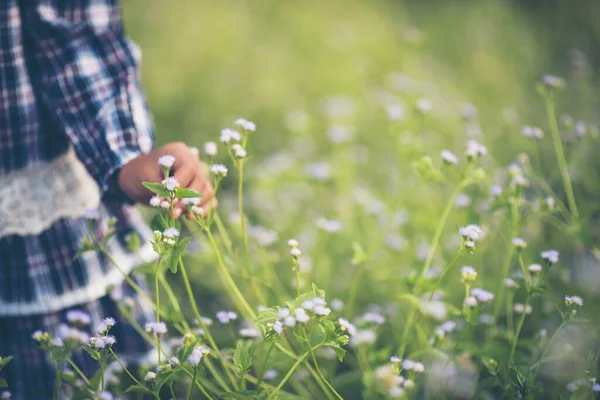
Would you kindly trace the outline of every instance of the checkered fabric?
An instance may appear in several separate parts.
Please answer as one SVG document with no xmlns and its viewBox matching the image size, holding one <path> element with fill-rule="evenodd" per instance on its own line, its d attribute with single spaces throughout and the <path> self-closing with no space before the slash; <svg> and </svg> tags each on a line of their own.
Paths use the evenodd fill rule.
<svg viewBox="0 0 600 400">
<path fill-rule="evenodd" d="M 153 308 L 126 284 L 115 288 L 113 294 L 85 304 L 48 314 L 23 317 L 0 317 L 0 355 L 12 354 L 14 358 L 3 371 L 3 376 L 9 381 L 9 389 L 12 395 L 11 400 L 40 400 L 51 399 L 54 387 L 56 366 L 50 360 L 48 354 L 40 350 L 38 343 L 31 338 L 32 333 L 38 330 L 56 333 L 60 324 L 67 324 L 66 313 L 71 310 L 78 310 L 87 313 L 96 324 L 107 316 L 116 319 L 116 324 L 109 332 L 117 338 L 113 349 L 124 360 L 142 360 L 152 347 L 137 334 L 117 305 L 117 302 L 126 306 L 131 318 L 142 326 L 145 322 L 153 320 Z M 71 358 L 87 377 L 92 377 L 99 367 L 98 361 L 93 360 L 84 350 L 77 350 Z M 61 397 L 65 399 L 71 398 L 68 385 L 64 385 Z M 83 329 L 88 334 L 94 334 L 94 324 Z M 74 371 L 70 366 L 64 365 L 65 370 Z M 144 282 L 139 280 L 139 284 L 145 287 Z M 107 382 L 112 382 L 107 375 Z"/>
<path fill-rule="evenodd" d="M 114 202 L 110 197 L 112 176 L 128 161 L 151 149 L 153 135 L 151 122 L 139 80 L 138 67 L 139 51 L 124 35 L 118 2 L 109 0 L 8 0 L 0 2 L 0 178 L 51 161 L 73 147 L 78 158 L 97 183 L 104 196 L 105 204 L 100 210 L 103 220 L 116 215 L 119 219 L 119 235 L 111 244 L 111 249 L 127 270 L 143 260 L 125 251 L 124 236 L 136 231 L 142 235 L 143 244 L 150 234 L 139 216 L 133 210 Z M 0 237 L 0 315 L 29 315 L 55 311 L 101 297 L 109 285 L 121 282 L 104 257 L 97 254 L 88 254 L 73 262 L 73 257 L 86 233 L 85 221 L 80 218 L 63 218 L 41 233 L 34 235 L 11 235 Z"/>
<path fill-rule="evenodd" d="M 11 176 L 27 174 L 29 169 L 47 165 L 72 149 L 99 189 L 103 200 L 99 210 L 100 218 L 91 227 L 99 237 L 106 233 L 108 218 L 118 218 L 117 235 L 108 243 L 109 250 L 123 270 L 129 272 L 136 266 L 153 258 L 148 245 L 135 254 L 127 251 L 126 236 L 135 233 L 141 236 L 141 243 L 147 243 L 151 233 L 133 207 L 125 205 L 114 183 L 117 171 L 129 161 L 151 149 L 153 138 L 152 124 L 141 88 L 138 70 L 141 52 L 124 36 L 118 0 L 1 0 L 0 5 L 0 178 L 11 183 Z M 81 308 L 96 316 L 115 316 L 116 304 L 106 295 L 109 288 L 119 286 L 123 280 L 122 274 L 101 254 L 88 253 L 73 261 L 74 255 L 87 231 L 86 221 L 80 216 L 60 216 L 40 233 L 0 235 L 0 356 L 14 355 L 15 359 L 8 370 L 10 388 L 15 398 L 46 399 L 52 372 L 46 359 L 36 349 L 30 333 L 37 329 L 54 329 L 69 308 Z M 128 337 L 127 329 L 122 329 L 120 342 L 133 350 L 140 337 Z"/>
</svg>

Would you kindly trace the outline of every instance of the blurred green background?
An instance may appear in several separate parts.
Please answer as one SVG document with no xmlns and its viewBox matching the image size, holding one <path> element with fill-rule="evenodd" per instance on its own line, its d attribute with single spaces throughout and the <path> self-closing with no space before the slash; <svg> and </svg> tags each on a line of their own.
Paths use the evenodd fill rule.
<svg viewBox="0 0 600 400">
<path fill-rule="evenodd" d="M 552 247 L 561 251 L 561 266 L 552 270 L 553 294 L 532 304 L 537 312 L 523 329 L 529 338 L 542 327 L 557 326 L 552 300 L 560 304 L 565 293 L 585 295 L 590 315 L 595 315 L 600 285 L 598 241 L 600 237 L 600 162 L 596 123 L 599 100 L 596 68 L 600 63 L 599 1 L 564 0 L 508 1 L 276 0 L 250 1 L 216 0 L 129 0 L 124 3 L 126 30 L 143 51 L 142 77 L 155 122 L 159 144 L 179 140 L 200 148 L 205 141 L 217 141 L 219 132 L 240 116 L 256 122 L 259 130 L 251 135 L 247 198 L 258 260 L 255 267 L 274 265 L 277 273 L 257 271 L 268 287 L 279 279 L 287 287 L 292 278 L 285 241 L 295 236 L 315 265 L 308 276 L 332 296 L 347 300 L 356 276 L 361 286 L 349 318 L 375 303 L 393 302 L 402 285 L 401 277 L 418 270 L 450 190 L 437 183 L 408 196 L 403 207 L 409 217 L 407 224 L 394 206 L 414 178 L 412 164 L 427 154 L 439 165 L 439 151 L 447 147 L 462 157 L 466 140 L 475 138 L 487 146 L 491 156 L 482 160 L 491 184 L 506 181 L 506 166 L 519 160 L 518 153 L 528 152 L 537 171 L 561 197 L 563 192 L 551 140 L 536 142 L 521 137 L 522 125 L 540 126 L 548 135 L 544 104 L 534 86 L 545 73 L 564 77 L 569 85 L 558 101 L 559 114 L 584 121 L 589 135 L 581 140 L 568 127 L 560 125 L 585 228 L 577 235 L 558 233 L 548 224 L 531 217 L 520 233 L 530 244 L 531 258 Z M 510 235 L 506 214 L 489 212 L 479 206 L 489 199 L 489 186 L 468 191 L 473 207 L 456 208 L 433 266 L 446 266 L 457 248 L 457 228 L 473 222 L 488 225 L 490 235 L 468 262 L 477 267 L 483 287 L 495 291 L 503 284 L 500 269 Z M 387 250 L 369 265 L 364 280 L 351 263 L 353 241 L 368 247 L 384 226 L 372 216 L 399 218 Z M 194 283 L 212 302 L 219 283 L 208 261 L 194 266 Z M 399 101 L 410 118 L 394 125 L 386 115 L 386 108 Z M 322 217 L 340 220 L 345 228 L 334 234 L 312 223 Z M 381 333 L 384 341 L 396 344 L 402 318 L 394 318 L 391 328 Z M 332 126 L 347 126 L 353 139 L 348 142 L 332 140 Z M 234 189 L 220 198 L 225 217 L 235 209 Z M 449 280 L 448 297 L 460 304 L 463 294 L 456 280 Z M 420 97 L 430 101 L 432 117 L 421 118 L 416 110 Z M 465 102 L 475 105 L 479 116 L 469 122 L 460 116 Z M 503 359 L 503 348 L 492 340 L 483 352 Z M 586 351 L 596 339 L 578 340 Z M 563 365 L 561 371 L 581 372 L 573 365 Z M 275 251 L 268 237 L 280 235 Z M 224 184 L 235 185 L 233 169 Z M 221 153 L 217 161 L 228 162 Z M 377 197 L 370 200 L 367 189 Z M 237 226 L 229 219 L 230 230 Z"/>
<path fill-rule="evenodd" d="M 250 141 L 252 175 L 245 177 L 250 191 L 267 189 L 253 202 L 253 223 L 262 223 L 284 235 L 298 233 L 293 221 L 303 215 L 308 218 L 334 214 L 335 206 L 328 201 L 339 193 L 349 193 L 352 185 L 361 184 L 360 174 L 347 172 L 333 189 L 307 190 L 305 198 L 277 200 L 290 208 L 289 214 L 273 218 L 274 209 L 263 204 L 276 195 L 275 187 L 285 190 L 282 180 L 269 180 L 267 174 L 282 168 L 281 157 L 294 167 L 287 177 L 305 185 L 304 165 L 337 158 L 341 151 L 327 136 L 333 122 L 322 110 L 341 96 L 352 101 L 351 117 L 343 116 L 343 124 L 351 125 L 355 141 L 373 155 L 388 149 L 390 144 L 385 114 L 391 91 L 399 92 L 409 110 L 423 96 L 431 102 L 434 116 L 422 125 L 399 128 L 396 158 L 381 158 L 391 169 L 383 170 L 374 162 L 368 175 L 373 187 L 385 188 L 389 180 L 401 187 L 410 174 L 410 165 L 424 155 L 436 156 L 441 148 L 462 149 L 466 140 L 474 137 L 488 146 L 495 166 L 516 162 L 518 153 L 542 154 L 534 163 L 558 192 L 563 193 L 550 141 L 534 144 L 520 135 L 522 125 L 538 125 L 547 130 L 544 105 L 534 87 L 542 75 L 549 73 L 565 77 L 569 89 L 559 98 L 559 114 L 570 113 L 573 120 L 584 120 L 591 134 L 597 134 L 598 85 L 594 66 L 598 63 L 600 29 L 593 16 L 600 15 L 599 1 L 473 1 L 309 0 L 297 1 L 127 0 L 123 8 L 129 36 L 143 49 L 142 77 L 156 125 L 158 144 L 181 139 L 198 148 L 208 140 L 217 141 L 221 128 L 229 127 L 235 118 L 244 117 L 256 122 L 259 128 Z M 576 193 L 590 209 L 587 215 L 591 223 L 599 219 L 600 171 L 597 141 L 592 145 L 567 146 L 567 157 L 572 163 Z M 445 195 L 428 191 L 429 201 L 408 204 L 425 232 L 432 232 Z M 477 124 L 466 124 L 459 118 L 464 102 L 472 103 L 478 110 Z M 597 243 L 599 234 L 596 222 L 585 233 L 585 246 Z M 545 227 L 536 233 L 550 245 L 563 242 L 562 237 L 546 233 Z M 595 277 L 587 290 L 600 287 L 600 277 Z M 414 237 L 411 248 L 428 237 Z M 353 218 L 353 209 L 349 206 L 346 217 Z M 334 251 L 327 257 L 335 262 L 337 256 Z M 340 282 L 342 291 L 349 282 Z"/>
<path fill-rule="evenodd" d="M 596 1 L 393 1 L 389 0 L 275 1 L 186 0 L 168 1 L 128 0 L 124 5 L 127 32 L 143 49 L 143 79 L 154 116 L 160 143 L 181 138 L 196 145 L 215 136 L 231 119 L 240 115 L 257 121 L 266 140 L 254 141 L 259 151 L 271 151 L 286 143 L 285 125 L 286 115 L 296 108 L 311 110 L 323 96 L 338 94 L 355 95 L 384 80 L 392 72 L 401 72 L 421 81 L 432 82 L 443 92 L 455 94 L 457 102 L 468 101 L 477 105 L 483 121 L 502 118 L 507 107 L 514 108 L 525 121 L 532 107 L 523 107 L 537 98 L 532 85 L 544 72 L 564 76 L 572 86 L 585 79 L 587 95 L 570 99 L 580 118 L 590 118 L 597 108 L 594 94 L 596 86 L 588 86 L 592 71 L 589 65 L 596 59 L 600 29 L 593 16 L 599 15 L 600 7 Z"/>
</svg>

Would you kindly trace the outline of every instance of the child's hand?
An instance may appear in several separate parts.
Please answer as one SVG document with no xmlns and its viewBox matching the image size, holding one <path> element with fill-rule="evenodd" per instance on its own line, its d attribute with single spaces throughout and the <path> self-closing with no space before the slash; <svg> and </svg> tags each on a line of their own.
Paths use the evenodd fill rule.
<svg viewBox="0 0 600 400">
<path fill-rule="evenodd" d="M 142 181 L 155 182 L 161 182 L 164 178 L 163 168 L 157 163 L 160 156 L 168 154 L 175 157 L 175 162 L 171 169 L 172 176 L 176 177 L 182 187 L 196 190 L 203 195 L 199 205 L 207 211 L 216 204 L 213 198 L 213 188 L 209 179 L 206 169 L 200 161 L 197 154 L 192 153 L 184 143 L 174 142 L 165 145 L 152 151 L 148 154 L 140 156 L 126 164 L 119 173 L 118 182 L 121 189 L 134 201 L 147 204 L 153 194 L 142 185 Z M 175 216 L 179 217 L 184 209 L 180 204 L 175 210 Z"/>
</svg>

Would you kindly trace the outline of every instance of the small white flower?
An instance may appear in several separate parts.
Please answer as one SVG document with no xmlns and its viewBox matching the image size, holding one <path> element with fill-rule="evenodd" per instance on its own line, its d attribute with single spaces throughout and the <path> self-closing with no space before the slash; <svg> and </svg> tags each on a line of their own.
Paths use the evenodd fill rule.
<svg viewBox="0 0 600 400">
<path fill-rule="evenodd" d="M 503 190 L 501 186 L 502 185 L 494 184 L 490 189 L 490 194 L 494 197 L 498 197 L 502 195 Z"/>
<path fill-rule="evenodd" d="M 220 311 L 218 312 L 217 312 L 216 316 L 220 323 L 225 324 L 237 319 L 237 315 L 235 312 L 231 311 Z"/>
<path fill-rule="evenodd" d="M 211 173 L 217 177 L 222 177 L 220 178 L 227 176 L 227 171 L 228 173 L 227 167 L 221 164 L 212 164 L 209 169 Z"/>
<path fill-rule="evenodd" d="M 303 253 L 296 247 L 290 249 L 290 255 L 295 258 L 297 258 Z"/>
<path fill-rule="evenodd" d="M 266 380 L 271 380 L 276 378 L 278 374 L 276 370 L 272 369 L 268 370 L 264 373 L 263 378 Z"/>
<path fill-rule="evenodd" d="M 298 247 L 299 244 L 297 240 L 293 239 L 289 239 L 287 243 L 290 248 L 293 248 Z"/>
<path fill-rule="evenodd" d="M 246 131 L 254 132 L 256 129 L 256 124 L 243 118 L 239 118 L 234 121 L 234 125 L 241 127 Z"/>
<path fill-rule="evenodd" d="M 160 207 L 164 209 L 169 209 L 170 207 L 170 202 L 167 200 L 163 200 L 162 202 L 161 200 Z"/>
<path fill-rule="evenodd" d="M 532 307 L 529 305 L 528 304 L 526 308 L 525 305 L 524 305 L 520 303 L 515 303 L 513 307 L 513 309 L 516 313 L 520 313 L 520 314 L 524 312 L 529 315 L 532 311 Z"/>
<path fill-rule="evenodd" d="M 103 339 L 102 339 L 105 344 L 105 345 L 110 346 L 114 345 L 116 343 L 116 339 L 113 335 L 110 335 L 103 337 Z"/>
<path fill-rule="evenodd" d="M 189 205 L 193 206 L 197 206 L 199 204 L 201 199 L 198 197 L 188 197 L 190 198 L 185 198 L 181 200 L 183 205 L 187 206 Z M 194 190 L 192 189 L 192 191 L 196 191 Z"/>
<path fill-rule="evenodd" d="M 526 137 L 532 138 L 539 139 L 543 138 L 544 134 L 542 130 L 540 128 L 536 127 L 528 126 L 524 126 L 521 131 L 522 135 Z"/>
<path fill-rule="evenodd" d="M 280 321 L 276 321 L 273 325 L 273 329 L 277 334 L 281 334 L 282 333 L 284 328 L 282 323 Z"/>
<path fill-rule="evenodd" d="M 351 323 L 347 320 L 343 318 L 338 318 L 338 322 L 342 331 L 346 331 L 347 332 L 349 336 L 355 336 L 357 332 L 357 328 Z"/>
<path fill-rule="evenodd" d="M 472 224 L 466 226 L 459 229 L 459 232 L 463 238 L 467 239 L 473 242 L 477 242 L 481 237 L 482 235 L 482 231 L 481 229 L 478 225 Z"/>
<path fill-rule="evenodd" d="M 331 313 L 331 309 L 321 305 L 316 305 L 313 309 L 316 315 L 322 316 L 326 316 L 330 314 Z"/>
<path fill-rule="evenodd" d="M 465 298 L 465 305 L 472 308 L 477 306 L 478 303 L 476 298 L 472 296 L 468 296 L 470 297 Z"/>
<path fill-rule="evenodd" d="M 226 144 L 232 141 L 238 141 L 238 143 L 241 139 L 241 134 L 237 131 L 230 129 L 226 128 L 228 129 L 223 129 L 221 132 L 220 140 L 221 142 Z"/>
<path fill-rule="evenodd" d="M 152 371 L 148 371 L 144 377 L 144 380 L 147 382 L 154 381 L 156 378 L 156 373 Z"/>
<path fill-rule="evenodd" d="M 168 191 L 174 191 L 178 186 L 179 188 L 179 183 L 177 179 L 174 177 L 168 177 L 162 181 L 162 183 Z"/>
<path fill-rule="evenodd" d="M 233 145 L 232 146 L 232 150 L 233 152 L 235 157 L 239 159 L 244 159 L 247 155 L 247 153 L 245 149 L 239 144 L 235 144 Z"/>
<path fill-rule="evenodd" d="M 66 318 L 69 323 L 77 325 L 81 325 L 86 326 L 90 324 L 91 322 L 91 318 L 89 314 L 81 310 L 71 310 L 66 313 Z"/>
<path fill-rule="evenodd" d="M 165 323 L 161 322 L 149 322 L 144 325 L 144 328 L 147 332 L 157 334 L 155 335 L 164 334 L 167 332 L 167 327 Z"/>
<path fill-rule="evenodd" d="M 293 327 L 296 325 L 296 319 L 292 316 L 288 316 L 284 318 L 283 323 L 286 325 L 284 326 Z"/>
<path fill-rule="evenodd" d="M 477 277 L 477 273 L 475 269 L 471 266 L 463 266 L 461 269 L 461 281 L 464 283 L 471 283 L 475 281 Z"/>
<path fill-rule="evenodd" d="M 592 391 L 595 392 L 600 392 L 600 384 L 594 384 L 592 387 Z"/>
<path fill-rule="evenodd" d="M 297 322 L 302 323 L 306 323 L 309 321 L 309 317 L 305 310 L 302 308 L 296 308 L 294 311 L 294 316 Z"/>
<path fill-rule="evenodd" d="M 471 291 L 471 295 L 475 297 L 479 303 L 487 303 L 494 299 L 494 294 L 488 291 L 484 290 L 480 288 L 473 288 Z"/>
<path fill-rule="evenodd" d="M 417 108 L 421 113 L 425 114 L 431 111 L 431 103 L 427 100 L 428 99 L 422 98 L 418 100 L 417 104 Z"/>
<path fill-rule="evenodd" d="M 260 338 L 261 336 L 260 332 L 257 329 L 253 328 L 244 328 L 240 329 L 239 333 L 242 337 L 253 338 Z"/>
<path fill-rule="evenodd" d="M 314 304 L 313 300 L 306 300 L 301 303 L 301 307 L 306 310 L 312 310 L 314 306 Z"/>
<path fill-rule="evenodd" d="M 344 308 L 344 304 L 342 300 L 337 298 L 331 300 L 331 308 L 336 311 L 339 311 L 343 309 Z"/>
<path fill-rule="evenodd" d="M 170 228 L 165 229 L 163 233 L 163 237 L 166 238 L 173 239 L 180 236 L 180 231 L 176 228 L 172 227 L 168 227 Z"/>
<path fill-rule="evenodd" d="M 547 197 L 544 201 L 545 201 L 545 204 L 548 209 L 553 209 L 555 206 L 555 199 L 551 197 Z"/>
<path fill-rule="evenodd" d="M 405 392 L 404 389 L 398 386 L 393 386 L 395 387 L 391 387 L 388 391 L 388 395 L 392 398 L 400 398 L 405 396 Z"/>
<path fill-rule="evenodd" d="M 484 156 L 487 155 L 487 148 L 483 145 L 474 140 L 471 140 L 467 142 L 466 156 L 470 159 L 480 156 Z"/>
<path fill-rule="evenodd" d="M 188 147 L 189 152 L 195 155 L 196 156 L 200 155 L 199 154 L 199 149 L 196 147 Z"/>
<path fill-rule="evenodd" d="M 391 356 L 390 358 L 390 362 L 396 364 L 398 364 L 402 362 L 402 358 L 401 358 L 397 356 Z"/>
<path fill-rule="evenodd" d="M 519 286 L 513 279 L 507 278 L 504 281 L 504 283 L 505 287 L 510 288 L 518 288 Z"/>
<path fill-rule="evenodd" d="M 367 312 L 360 318 L 360 322 L 371 322 L 376 324 L 381 325 L 385 323 L 385 318 L 382 314 L 375 312 Z"/>
<path fill-rule="evenodd" d="M 583 300 L 581 297 L 577 296 L 565 296 L 565 303 L 570 306 L 575 305 L 581 307 L 583 306 Z"/>
<path fill-rule="evenodd" d="M 218 151 L 217 144 L 211 141 L 204 143 L 204 151 L 209 157 L 213 157 L 216 156 Z"/>
<path fill-rule="evenodd" d="M 527 243 L 522 239 L 517 237 L 512 239 L 512 243 L 516 248 L 521 249 L 525 248 L 527 247 Z"/>
<path fill-rule="evenodd" d="M 157 163 L 165 168 L 171 168 L 173 165 L 175 161 L 175 157 L 171 155 L 162 155 L 164 156 L 160 156 Z"/>
<path fill-rule="evenodd" d="M 162 201 L 160 197 L 158 196 L 153 196 L 150 200 L 149 202 L 150 206 L 154 207 L 158 207 L 160 206 Z"/>
<path fill-rule="evenodd" d="M 111 317 L 107 317 L 102 320 L 99 324 L 96 330 L 99 333 L 103 333 L 107 331 L 115 325 L 116 325 L 116 323 L 115 319 Z"/>
<path fill-rule="evenodd" d="M 455 201 L 455 205 L 462 208 L 467 207 L 471 204 L 471 197 L 463 193 L 459 193 L 461 194 L 458 194 Z"/>
<path fill-rule="evenodd" d="M 392 120 L 398 121 L 403 119 L 405 115 L 402 106 L 398 104 L 392 104 L 387 107 L 386 112 L 389 119 Z"/>
<path fill-rule="evenodd" d="M 458 163 L 458 159 L 456 155 L 450 151 L 448 150 L 442 150 L 440 154 L 441 157 L 445 163 L 450 164 L 456 164 Z"/>
<path fill-rule="evenodd" d="M 555 250 L 546 250 L 548 251 L 543 251 L 541 254 L 541 258 L 549 262 L 550 264 L 554 264 L 558 262 L 559 258 L 559 252 Z"/>
<path fill-rule="evenodd" d="M 543 268 L 542 267 L 541 265 L 537 264 L 532 264 L 527 267 L 527 269 L 528 271 L 535 274 L 541 272 Z"/>
<path fill-rule="evenodd" d="M 290 314 L 290 310 L 287 308 L 282 308 L 277 311 L 277 316 L 282 319 L 288 317 Z"/>
<path fill-rule="evenodd" d="M 102 392 L 98 393 L 98 399 L 101 400 L 113 400 L 114 398 L 114 397 L 111 392 L 105 391 L 100 391 Z"/>
<path fill-rule="evenodd" d="M 372 330 L 358 330 L 355 335 L 352 336 L 349 343 L 353 346 L 358 346 L 364 344 L 371 344 L 375 342 L 377 338 L 376 333 Z"/>
<path fill-rule="evenodd" d="M 3 400 L 10 400 L 11 398 L 12 397 L 10 392 L 8 391 L 3 391 L 0 397 Z"/>
<path fill-rule="evenodd" d="M 566 85 L 566 83 L 564 79 L 553 75 L 544 75 L 542 78 L 542 83 L 546 86 L 551 88 L 560 89 L 564 88 Z"/>
<path fill-rule="evenodd" d="M 190 354 L 187 359 L 192 365 L 197 366 L 201 361 L 204 355 L 203 350 L 199 347 L 195 347 Z"/>
</svg>

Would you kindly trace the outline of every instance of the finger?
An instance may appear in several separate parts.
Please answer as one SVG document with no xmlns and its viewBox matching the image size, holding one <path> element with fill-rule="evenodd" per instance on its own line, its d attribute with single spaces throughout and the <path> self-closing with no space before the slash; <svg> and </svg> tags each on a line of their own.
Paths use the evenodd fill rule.
<svg viewBox="0 0 600 400">
<path fill-rule="evenodd" d="M 179 183 L 181 187 L 185 188 L 189 188 L 191 183 L 194 179 L 196 175 L 196 170 L 186 165 L 182 165 L 179 169 L 174 169 L 174 176 Z"/>
</svg>

